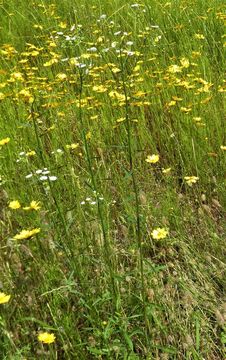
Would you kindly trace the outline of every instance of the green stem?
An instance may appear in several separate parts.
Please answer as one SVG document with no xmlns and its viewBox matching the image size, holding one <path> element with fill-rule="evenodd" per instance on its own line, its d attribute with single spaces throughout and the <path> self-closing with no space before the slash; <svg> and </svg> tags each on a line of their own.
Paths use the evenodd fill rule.
<svg viewBox="0 0 226 360">
<path fill-rule="evenodd" d="M 141 228 L 140 213 L 139 192 L 134 171 L 133 156 L 131 140 L 131 129 L 129 115 L 129 103 L 127 89 L 126 85 L 125 72 L 122 56 L 120 56 L 121 65 L 122 73 L 121 71 L 122 77 L 123 90 L 125 97 L 125 121 L 127 133 L 128 152 L 129 160 L 129 171 L 131 175 L 132 181 L 133 190 L 135 197 L 136 224 L 137 246 L 138 244 L 139 254 L 140 275 L 141 277 L 141 292 L 144 318 L 146 331 L 146 339 L 148 343 L 148 333 L 150 332 L 150 328 L 147 316 L 146 302 L 145 279 L 144 274 L 143 253 L 141 237 Z"/>
<path fill-rule="evenodd" d="M 115 279 L 113 270 L 113 266 L 111 258 L 112 258 L 112 253 L 110 243 L 108 237 L 103 214 L 100 202 L 98 196 L 96 197 L 98 214 L 100 221 L 101 228 L 103 236 L 104 244 L 104 253 L 105 261 L 108 267 L 110 276 L 112 288 L 114 296 L 116 310 L 118 310 L 120 302 L 120 297 L 119 293 Z M 92 186 L 94 191 L 98 194 L 97 189 L 96 181 L 93 170 L 92 165 L 88 142 L 86 137 L 85 128 L 83 120 L 83 116 L 81 103 L 83 90 L 83 75 L 81 69 L 80 74 L 80 80 L 79 103 L 79 120 L 82 127 L 82 136 L 84 144 L 86 156 L 88 164 L 88 168 L 91 178 Z"/>
<path fill-rule="evenodd" d="M 40 139 L 37 124 L 35 120 L 33 104 L 32 103 L 31 114 L 35 133 L 36 141 L 38 146 L 38 150 L 42 163 L 43 167 L 46 167 L 46 164 L 45 159 L 43 155 L 42 145 Z M 62 224 L 68 241 L 69 241 L 69 236 L 67 227 L 65 219 L 62 213 L 57 199 L 54 193 L 54 190 L 52 186 L 51 182 L 48 177 L 48 183 L 50 190 L 51 195 L 53 199 L 58 213 Z M 68 256 L 72 255 L 71 250 L 62 243 L 61 244 L 65 252 Z"/>
</svg>

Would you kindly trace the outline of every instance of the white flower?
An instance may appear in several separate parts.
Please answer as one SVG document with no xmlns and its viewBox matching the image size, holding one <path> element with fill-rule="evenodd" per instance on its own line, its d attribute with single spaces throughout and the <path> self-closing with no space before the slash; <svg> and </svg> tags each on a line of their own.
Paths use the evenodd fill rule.
<svg viewBox="0 0 226 360">
<path fill-rule="evenodd" d="M 44 175 L 45 176 L 41 176 L 39 179 L 42 181 L 44 181 L 48 179 L 48 177 Z"/>
<path fill-rule="evenodd" d="M 31 173 L 25 176 L 26 179 L 27 177 L 27 179 L 32 177 L 34 175 Z"/>
<path fill-rule="evenodd" d="M 57 177 L 55 176 L 49 176 L 49 180 L 52 181 L 56 181 L 57 179 Z"/>
<path fill-rule="evenodd" d="M 91 52 L 96 52 L 97 50 L 97 48 L 96 47 L 92 47 L 88 49 L 87 50 Z"/>
<path fill-rule="evenodd" d="M 86 64 L 82 63 L 80 63 L 76 65 L 78 68 L 82 68 L 86 67 Z"/>
</svg>

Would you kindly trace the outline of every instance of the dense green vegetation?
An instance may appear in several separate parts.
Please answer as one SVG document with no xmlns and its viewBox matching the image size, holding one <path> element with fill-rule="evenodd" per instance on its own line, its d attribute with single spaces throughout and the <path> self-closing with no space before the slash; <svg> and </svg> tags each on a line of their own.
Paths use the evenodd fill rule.
<svg viewBox="0 0 226 360">
<path fill-rule="evenodd" d="M 69 0 L 37 1 L 32 2 L 9 0 L 0 3 L 0 261 L 0 359 L 11 360 L 34 359 L 177 359 L 212 360 L 225 358 L 226 331 L 224 211 L 225 201 L 225 152 L 226 148 L 224 102 L 225 85 L 224 74 L 225 20 L 223 0 L 144 1 L 137 3 L 126 1 Z"/>
</svg>

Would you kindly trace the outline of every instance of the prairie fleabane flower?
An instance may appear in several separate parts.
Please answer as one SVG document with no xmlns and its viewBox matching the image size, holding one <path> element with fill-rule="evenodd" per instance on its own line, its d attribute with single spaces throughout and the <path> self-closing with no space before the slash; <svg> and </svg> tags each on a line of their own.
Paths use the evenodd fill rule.
<svg viewBox="0 0 226 360">
<path fill-rule="evenodd" d="M 19 209 L 21 206 L 20 202 L 17 200 L 13 200 L 15 201 L 11 201 L 8 206 L 10 208 L 14 210 Z"/>
<path fill-rule="evenodd" d="M 50 344 L 54 342 L 55 342 L 55 335 L 53 333 L 43 332 L 44 333 L 40 333 L 38 336 L 38 340 L 43 343 L 46 344 Z"/>
<path fill-rule="evenodd" d="M 158 154 L 154 154 L 152 155 L 148 155 L 145 161 L 149 163 L 152 163 L 153 164 L 158 162 L 159 160 L 159 155 Z"/>
<path fill-rule="evenodd" d="M 193 176 L 185 176 L 184 179 L 189 186 L 191 186 L 196 183 L 199 179 L 199 177 Z"/>
<path fill-rule="evenodd" d="M 167 229 L 163 228 L 157 228 L 155 229 L 151 232 L 151 234 L 152 238 L 157 240 L 162 239 L 164 239 L 168 234 L 169 233 Z"/>
<path fill-rule="evenodd" d="M 40 228 L 35 228 L 31 230 L 23 230 L 12 238 L 15 240 L 20 240 L 27 239 L 40 232 Z"/>
<path fill-rule="evenodd" d="M 7 295 L 4 293 L 0 292 L 0 304 L 8 303 L 11 297 L 11 295 Z"/>
</svg>

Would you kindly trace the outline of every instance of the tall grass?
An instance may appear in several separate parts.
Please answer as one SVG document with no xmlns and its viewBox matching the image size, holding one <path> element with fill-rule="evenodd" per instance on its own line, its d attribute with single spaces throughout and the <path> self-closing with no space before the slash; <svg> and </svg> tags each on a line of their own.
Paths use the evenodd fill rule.
<svg viewBox="0 0 226 360">
<path fill-rule="evenodd" d="M 52 1 L 16 2 L 11 0 L 0 4 L 1 29 L 0 34 L 0 239 L 1 243 L 0 300 L 0 359 L 205 359 L 225 359 L 226 317 L 224 290 L 225 266 L 224 221 L 225 189 L 224 54 L 225 43 L 223 1 L 145 1 L 138 3 L 123 1 Z M 38 336 L 45 332 L 55 337 L 48 345 Z"/>
</svg>

